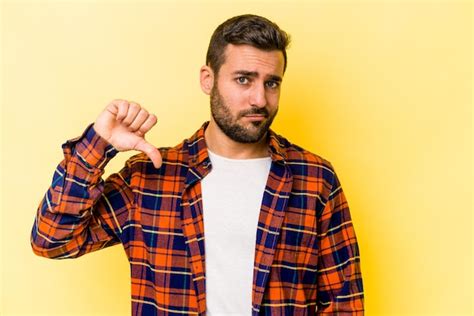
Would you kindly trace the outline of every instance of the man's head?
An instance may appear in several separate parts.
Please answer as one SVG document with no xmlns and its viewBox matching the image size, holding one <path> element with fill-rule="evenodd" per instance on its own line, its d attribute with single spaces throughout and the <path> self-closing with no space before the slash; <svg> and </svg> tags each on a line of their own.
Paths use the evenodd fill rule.
<svg viewBox="0 0 474 316">
<path fill-rule="evenodd" d="M 228 137 L 237 142 L 246 143 L 256 143 L 265 135 L 277 113 L 280 91 L 280 86 L 286 67 L 286 48 L 289 43 L 289 36 L 275 24 L 267 19 L 256 15 L 242 15 L 229 19 L 218 26 L 211 38 L 206 60 L 206 65 L 201 68 L 201 86 L 204 92 L 211 96 L 211 112 L 213 121 Z"/>
<path fill-rule="evenodd" d="M 287 60 L 286 50 L 290 41 L 289 35 L 284 31 L 279 28 L 276 24 L 265 18 L 257 15 L 246 14 L 233 17 L 227 20 L 218 26 L 214 32 L 211 38 L 206 57 L 206 65 L 210 66 L 217 77 L 221 66 L 225 61 L 225 56 L 224 51 L 228 44 L 240 45 L 245 44 L 265 51 L 278 50 L 283 53 L 284 61 L 284 71 L 286 70 Z"/>
</svg>

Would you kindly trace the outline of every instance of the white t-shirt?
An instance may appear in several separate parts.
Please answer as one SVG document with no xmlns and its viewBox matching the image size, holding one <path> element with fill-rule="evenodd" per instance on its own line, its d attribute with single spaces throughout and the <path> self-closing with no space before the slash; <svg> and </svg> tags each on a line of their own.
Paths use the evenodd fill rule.
<svg viewBox="0 0 474 316">
<path fill-rule="evenodd" d="M 203 203 L 203 210 L 205 243 L 207 315 L 212 316 L 250 315 L 252 308 L 252 289 L 256 231 L 264 189 L 267 181 L 271 163 L 271 157 L 247 159 L 230 159 L 216 154 L 208 150 L 212 166 L 211 172 L 201 180 Z"/>
</svg>

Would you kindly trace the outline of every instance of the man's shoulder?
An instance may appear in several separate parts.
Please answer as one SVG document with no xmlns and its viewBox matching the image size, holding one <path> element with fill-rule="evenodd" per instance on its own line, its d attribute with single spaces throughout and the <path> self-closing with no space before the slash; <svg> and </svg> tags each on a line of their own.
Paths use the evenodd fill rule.
<svg viewBox="0 0 474 316">
<path fill-rule="evenodd" d="M 169 146 L 165 147 L 155 147 L 159 150 L 163 163 L 161 167 L 154 170 L 162 170 L 160 172 L 170 169 L 184 167 L 188 167 L 189 160 L 195 158 L 195 156 L 201 154 L 205 149 L 204 132 L 205 128 L 209 122 L 206 121 L 191 135 L 172 147 Z M 140 153 L 130 158 L 130 163 L 136 163 L 145 161 L 149 164 L 151 164 L 151 160 L 144 153 Z"/>
<path fill-rule="evenodd" d="M 186 139 L 172 147 L 170 146 L 156 147 L 160 153 L 162 160 L 162 166 L 157 169 L 162 169 L 167 168 L 170 166 L 187 166 L 187 157 L 188 155 L 186 146 L 187 140 Z M 127 160 L 127 164 L 131 167 L 136 167 L 143 164 L 149 165 L 153 165 L 151 160 L 145 153 L 141 152 L 132 156 Z"/>
<path fill-rule="evenodd" d="M 332 163 L 327 159 L 320 154 L 305 148 L 288 140 L 287 138 L 281 135 L 275 133 L 274 134 L 280 145 L 284 150 L 286 154 L 286 162 L 292 169 L 311 168 L 321 168 L 325 169 L 331 173 L 334 173 L 334 169 Z"/>
</svg>

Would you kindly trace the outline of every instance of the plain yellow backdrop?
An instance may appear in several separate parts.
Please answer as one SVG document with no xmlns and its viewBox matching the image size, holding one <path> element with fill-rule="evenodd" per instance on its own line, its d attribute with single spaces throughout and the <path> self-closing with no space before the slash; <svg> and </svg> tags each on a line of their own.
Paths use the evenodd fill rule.
<svg viewBox="0 0 474 316">
<path fill-rule="evenodd" d="M 30 234 L 38 204 L 50 184 L 55 167 L 62 159 L 61 143 L 80 134 L 113 98 L 134 100 L 157 115 L 159 122 L 146 138 L 157 146 L 172 146 L 191 135 L 209 116 L 209 99 L 199 88 L 198 76 L 212 31 L 228 17 L 245 13 L 265 15 L 292 35 L 288 67 L 283 83 L 279 113 L 272 128 L 295 143 L 333 162 L 347 196 L 360 246 L 367 315 L 472 315 L 472 8 L 470 2 L 440 1 L 222 1 L 218 2 L 190 1 L 7 1 L 2 4 L 2 171 L 1 249 L 2 269 L 0 315 L 130 315 L 130 281 L 128 261 L 120 244 L 73 260 L 50 260 L 34 256 L 30 246 Z M 136 152 L 119 153 L 107 167 L 105 176 L 119 169 L 127 158 Z"/>
</svg>

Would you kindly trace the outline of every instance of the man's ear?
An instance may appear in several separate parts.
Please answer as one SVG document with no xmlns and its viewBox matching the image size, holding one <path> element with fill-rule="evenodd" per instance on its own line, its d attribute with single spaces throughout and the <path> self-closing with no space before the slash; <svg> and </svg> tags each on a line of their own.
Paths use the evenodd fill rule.
<svg viewBox="0 0 474 316">
<path fill-rule="evenodd" d="M 213 71 L 209 66 L 205 65 L 201 67 L 200 72 L 200 82 L 201 88 L 204 93 L 208 95 L 210 95 L 214 82 L 214 75 Z"/>
</svg>

